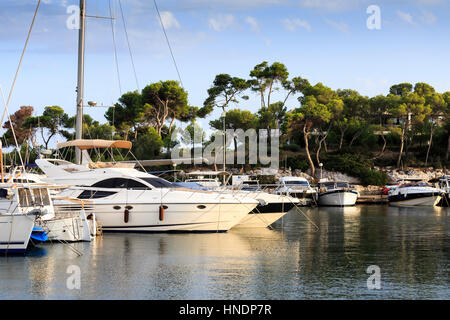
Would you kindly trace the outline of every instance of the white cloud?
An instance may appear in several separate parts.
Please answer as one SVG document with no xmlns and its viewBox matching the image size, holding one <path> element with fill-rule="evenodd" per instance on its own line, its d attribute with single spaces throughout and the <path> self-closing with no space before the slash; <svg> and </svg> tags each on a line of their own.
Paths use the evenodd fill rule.
<svg viewBox="0 0 450 320">
<path fill-rule="evenodd" d="M 343 22 L 339 22 L 339 23 L 334 21 L 328 20 L 326 20 L 326 23 L 333 27 L 339 31 L 345 33 L 349 33 L 349 29 L 348 25 Z"/>
<path fill-rule="evenodd" d="M 422 16 L 420 18 L 423 22 L 429 24 L 433 24 L 437 21 L 437 17 L 431 12 L 427 11 L 422 11 Z"/>
<path fill-rule="evenodd" d="M 169 29 L 173 27 L 176 28 L 180 28 L 180 24 L 179 23 L 172 13 L 169 11 L 163 11 L 159 14 L 161 15 L 161 19 L 163 24 L 166 29 Z"/>
<path fill-rule="evenodd" d="M 404 12 L 400 11 L 397 11 L 397 16 L 404 21 L 412 25 L 416 24 L 414 23 L 412 15 L 409 13 Z"/>
<path fill-rule="evenodd" d="M 215 17 L 209 19 L 208 22 L 209 27 L 215 31 L 219 32 L 222 31 L 231 26 L 235 23 L 235 18 L 233 15 L 229 14 L 222 14 Z"/>
<path fill-rule="evenodd" d="M 312 28 L 308 22 L 297 18 L 295 19 L 286 19 L 288 18 L 284 19 L 283 18 L 282 22 L 285 28 L 290 31 L 295 31 L 297 27 L 300 27 L 306 29 L 307 31 L 311 31 Z"/>
<path fill-rule="evenodd" d="M 260 30 L 259 24 L 256 18 L 249 16 L 244 20 L 250 25 L 252 31 L 257 32 L 261 31 Z"/>
</svg>

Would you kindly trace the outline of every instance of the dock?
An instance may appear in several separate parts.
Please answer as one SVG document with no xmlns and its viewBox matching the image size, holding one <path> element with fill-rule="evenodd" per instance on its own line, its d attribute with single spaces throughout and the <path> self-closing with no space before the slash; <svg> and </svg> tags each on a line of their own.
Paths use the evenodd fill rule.
<svg viewBox="0 0 450 320">
<path fill-rule="evenodd" d="M 387 204 L 388 202 L 388 197 L 387 195 L 377 194 L 361 194 L 358 198 L 356 202 L 356 204 Z"/>
</svg>

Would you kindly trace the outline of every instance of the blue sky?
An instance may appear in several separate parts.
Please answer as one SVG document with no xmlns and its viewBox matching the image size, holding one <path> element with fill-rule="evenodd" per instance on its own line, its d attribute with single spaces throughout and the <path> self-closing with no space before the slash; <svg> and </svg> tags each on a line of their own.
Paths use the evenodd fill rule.
<svg viewBox="0 0 450 320">
<path fill-rule="evenodd" d="M 201 106 L 216 74 L 228 73 L 234 76 L 246 77 L 254 66 L 263 61 L 285 63 L 291 76 L 300 76 L 308 79 L 311 83 L 322 82 L 333 89 L 352 88 L 367 96 L 386 94 L 391 85 L 400 82 L 427 82 L 441 92 L 450 90 L 450 3 L 444 0 L 320 0 L 167 0 L 158 2 L 185 87 L 189 94 L 190 105 Z M 78 31 L 66 28 L 67 6 L 78 4 L 78 0 L 43 0 L 10 106 L 12 113 L 22 105 L 32 105 L 39 114 L 46 105 L 60 105 L 71 115 L 75 114 L 76 59 Z M 152 82 L 178 78 L 151 0 L 121 0 L 135 62 L 140 88 Z M 108 20 L 88 19 L 87 31 L 85 99 L 109 105 L 113 104 L 120 95 L 114 61 L 111 26 Z M 0 82 L 7 96 L 13 78 L 37 0 L 1 0 L 0 7 Z M 132 69 L 117 0 L 111 0 L 112 7 L 117 9 L 116 35 L 122 92 L 136 90 L 137 86 Z M 381 30 L 369 30 L 365 24 L 369 15 L 365 11 L 370 4 L 381 8 Z M 109 15 L 108 0 L 87 0 L 88 15 Z M 240 103 L 238 107 L 256 112 L 259 101 L 254 94 L 250 100 Z M 89 114 L 103 123 L 104 108 L 85 110 Z M 221 113 L 215 112 L 207 119 L 199 122 L 205 126 L 210 119 L 217 118 Z M 298 107 L 297 99 L 293 98 L 288 101 L 288 108 Z"/>
</svg>

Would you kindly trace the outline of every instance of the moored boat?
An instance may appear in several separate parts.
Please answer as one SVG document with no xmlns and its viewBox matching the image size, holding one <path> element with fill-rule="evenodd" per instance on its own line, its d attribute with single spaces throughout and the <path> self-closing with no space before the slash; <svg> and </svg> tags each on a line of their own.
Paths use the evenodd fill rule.
<svg viewBox="0 0 450 320">
<path fill-rule="evenodd" d="M 438 204 L 441 199 L 442 190 L 434 187 L 423 182 L 419 183 L 412 183 L 400 185 L 394 189 L 389 191 L 388 201 L 390 206 L 434 206 Z"/>
<path fill-rule="evenodd" d="M 348 183 L 349 182 L 329 181 L 326 179 L 320 179 L 318 186 L 319 190 L 318 195 L 318 206 L 336 206 L 340 207 L 349 206 L 354 206 L 359 195 L 359 194 L 353 187 L 352 189 Z"/>
<path fill-rule="evenodd" d="M 35 226 L 36 219 L 48 214 L 43 204 L 42 193 L 46 190 L 41 187 L 32 187 L 20 184 L 12 184 L 2 183 L 0 186 L 0 252 L 5 253 L 24 253 L 28 246 L 32 232 Z"/>
<path fill-rule="evenodd" d="M 287 177 L 281 177 L 278 182 L 279 186 L 275 191 L 276 194 L 284 195 L 300 199 L 300 205 L 306 206 L 316 204 L 317 202 L 317 191 L 314 187 L 313 189 L 306 178 L 300 177 L 296 177 L 291 176 Z"/>
<path fill-rule="evenodd" d="M 433 181 L 438 183 L 437 185 L 442 191 L 441 198 L 439 202 L 438 201 L 437 206 L 444 207 L 450 207 L 450 177 L 449 175 L 445 175 L 437 179 L 430 180 L 429 182 L 433 182 Z"/>
</svg>

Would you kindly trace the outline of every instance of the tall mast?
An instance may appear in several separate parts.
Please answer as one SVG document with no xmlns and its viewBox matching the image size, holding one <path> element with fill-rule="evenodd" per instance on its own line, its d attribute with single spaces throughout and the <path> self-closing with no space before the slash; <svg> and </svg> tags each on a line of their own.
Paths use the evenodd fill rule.
<svg viewBox="0 0 450 320">
<path fill-rule="evenodd" d="M 76 139 L 81 139 L 82 137 L 83 106 L 84 101 L 84 67 L 85 45 L 85 0 L 80 0 L 80 26 L 79 30 L 78 53 L 78 70 L 77 93 L 77 102 L 76 125 Z M 75 151 L 76 159 L 76 164 L 81 164 L 81 150 L 77 147 Z"/>
</svg>

